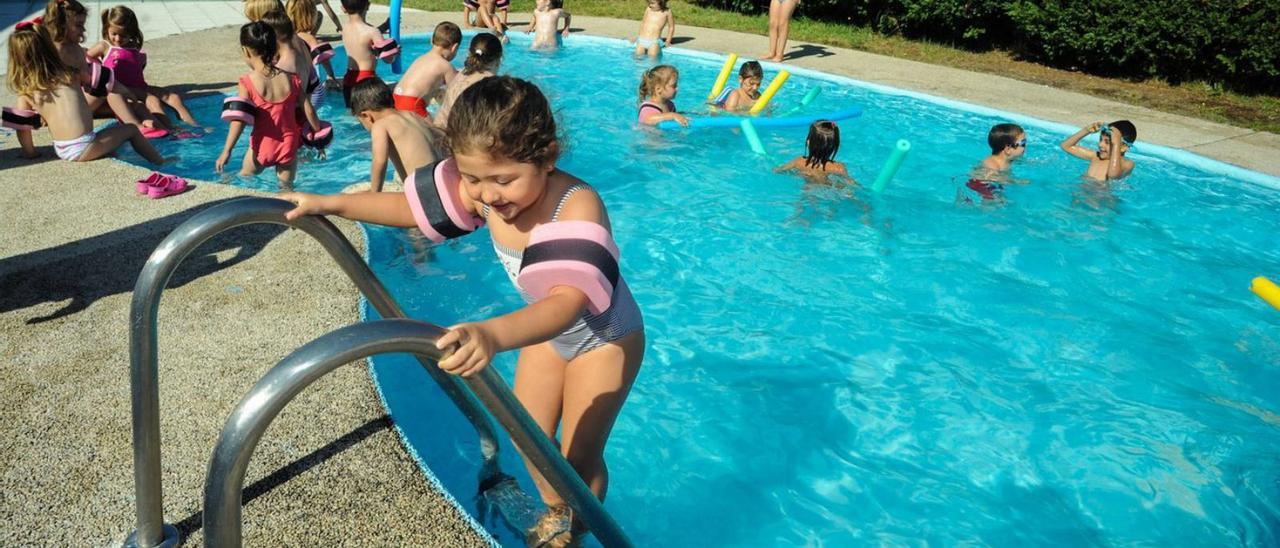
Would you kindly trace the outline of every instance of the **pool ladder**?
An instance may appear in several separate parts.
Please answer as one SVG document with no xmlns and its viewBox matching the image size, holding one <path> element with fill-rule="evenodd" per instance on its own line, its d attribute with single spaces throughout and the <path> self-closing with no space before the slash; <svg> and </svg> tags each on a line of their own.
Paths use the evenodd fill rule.
<svg viewBox="0 0 1280 548">
<path fill-rule="evenodd" d="M 492 366 L 467 379 L 442 372 L 435 363 L 441 356 L 434 343 L 445 331 L 437 326 L 409 319 L 348 240 L 326 218 L 309 216 L 290 221 L 284 215 L 295 206 L 281 199 L 252 197 L 232 200 L 200 212 L 173 230 L 149 257 L 135 285 L 130 314 L 130 346 L 136 525 L 124 545 L 148 548 L 178 544 L 178 528 L 163 522 L 158 379 L 157 316 L 161 294 L 178 265 L 206 240 L 233 228 L 254 224 L 277 224 L 299 229 L 318 240 L 383 319 L 339 328 L 295 350 L 269 371 L 238 404 L 219 435 L 209 467 L 204 490 L 203 527 L 206 546 L 241 546 L 241 497 L 246 469 L 256 445 L 272 420 L 301 390 L 341 365 L 382 353 L 411 353 L 476 429 L 483 461 L 479 481 L 481 492 L 518 489 L 498 463 L 499 446 L 489 414 L 506 430 L 514 443 L 605 547 L 631 546 L 629 539 L 522 406 Z"/>
</svg>

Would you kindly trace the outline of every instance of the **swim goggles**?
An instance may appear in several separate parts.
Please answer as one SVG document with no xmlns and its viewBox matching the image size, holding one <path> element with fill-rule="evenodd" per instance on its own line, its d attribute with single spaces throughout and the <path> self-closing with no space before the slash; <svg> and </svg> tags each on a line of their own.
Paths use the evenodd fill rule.
<svg viewBox="0 0 1280 548">
<path fill-rule="evenodd" d="M 1111 132 L 1111 129 L 1109 125 L 1103 125 L 1100 129 L 1100 141 L 1103 137 L 1110 136 Z M 1134 147 L 1134 143 L 1131 139 L 1125 138 L 1122 134 L 1122 141 L 1131 148 Z"/>
<path fill-rule="evenodd" d="M 1023 139 L 1018 141 L 1012 144 L 1011 146 L 1015 148 L 1025 148 L 1027 145 L 1027 139 Z"/>
</svg>

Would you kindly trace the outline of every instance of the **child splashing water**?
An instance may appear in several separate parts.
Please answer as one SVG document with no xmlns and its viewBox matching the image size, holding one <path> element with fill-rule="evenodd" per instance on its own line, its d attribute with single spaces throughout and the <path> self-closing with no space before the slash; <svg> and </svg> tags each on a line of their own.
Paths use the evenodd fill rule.
<svg viewBox="0 0 1280 548">
<path fill-rule="evenodd" d="M 80 45 L 84 38 L 87 15 L 87 8 L 77 0 L 50 0 L 46 6 L 42 24 L 52 39 L 63 62 L 79 72 L 82 79 L 90 83 L 83 88 L 87 103 L 97 117 L 115 117 L 123 123 L 138 126 L 143 135 L 149 138 L 160 138 L 168 135 L 167 131 L 155 127 L 155 122 L 142 105 L 132 104 L 114 87 L 114 74 L 95 60 L 88 59 L 87 51 Z M 134 112 L 135 105 L 140 112 Z"/>
<path fill-rule="evenodd" d="M 640 124 L 652 126 L 664 121 L 673 120 L 685 127 L 689 125 L 688 118 L 677 112 L 673 100 L 678 92 L 679 71 L 671 65 L 659 65 L 649 69 L 643 74 L 639 88 L 640 103 L 638 120 Z"/>
<path fill-rule="evenodd" d="M 8 85 L 18 96 L 17 107 L 3 109 L 4 125 L 17 130 L 23 156 L 30 158 L 38 156 L 32 141 L 32 131 L 41 127 L 41 118 L 49 126 L 55 152 L 62 160 L 81 162 L 99 159 L 111 153 L 127 140 L 140 155 L 153 164 L 161 164 L 165 161 L 135 125 L 115 125 L 98 132 L 93 131 L 92 113 L 81 89 L 81 73 L 63 62 L 49 36 L 39 26 L 29 22 L 17 24 L 8 41 Z"/>
<path fill-rule="evenodd" d="M 222 152 L 215 163 L 215 171 L 222 172 L 246 124 L 253 124 L 249 149 L 245 153 L 240 172 L 242 176 L 253 176 L 268 167 L 274 167 L 282 190 L 290 189 L 295 176 L 296 156 L 302 142 L 302 135 L 298 115 L 300 104 L 307 101 L 301 97 L 301 84 L 298 76 L 284 72 L 272 64 L 278 53 L 278 44 L 274 30 L 266 22 L 258 21 L 243 25 L 240 32 L 240 45 L 246 64 L 253 70 L 240 77 L 236 96 L 224 100 L 222 118 L 230 122 L 230 129 Z"/>
<path fill-rule="evenodd" d="M 509 77 L 489 77 L 466 90 L 457 103 L 445 133 L 455 158 L 419 169 L 406 183 L 406 193 L 365 193 L 330 196 L 290 193 L 281 196 L 298 205 L 287 217 L 334 214 L 351 219 L 400 227 L 417 227 L 436 240 L 462 235 L 488 223 L 496 255 L 528 304 L 515 311 L 478 322 L 453 325 L 437 342 L 437 347 L 450 350 L 438 365 L 447 372 L 468 377 L 488 366 L 497 352 L 520 348 L 513 392 L 547 436 L 555 440 L 558 429 L 561 452 L 595 494 L 603 500 L 608 489 L 608 475 L 603 455 L 608 436 L 641 366 L 645 343 L 642 315 L 624 280 L 617 273 L 617 254 L 605 205 L 591 186 L 555 166 L 561 150 L 552 113 L 546 98 L 532 83 Z M 564 545 L 580 532 L 566 505 L 531 465 L 530 470 L 548 510 L 529 533 L 530 545 Z M 451 219 L 435 213 L 455 209 L 459 214 Z M 562 251 L 554 256 L 546 254 L 552 248 Z"/>
<path fill-rule="evenodd" d="M 148 84 L 143 74 L 147 63 L 147 54 L 142 50 L 143 38 L 135 13 L 125 6 L 116 6 L 101 12 L 102 34 L 106 39 L 90 48 L 88 52 L 89 57 L 101 60 L 102 65 L 114 71 L 118 86 L 123 86 L 127 94 L 136 100 L 142 100 L 155 119 L 170 129 L 175 128 L 165 111 L 164 106 L 172 108 L 184 123 L 193 126 L 200 126 L 185 105 L 180 95 L 165 88 Z"/>
</svg>

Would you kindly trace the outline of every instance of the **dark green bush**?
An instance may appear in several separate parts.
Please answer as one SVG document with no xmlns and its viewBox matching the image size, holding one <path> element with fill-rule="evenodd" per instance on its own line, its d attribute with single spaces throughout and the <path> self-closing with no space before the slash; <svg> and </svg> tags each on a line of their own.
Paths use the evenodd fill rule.
<svg viewBox="0 0 1280 548">
<path fill-rule="evenodd" d="M 1280 92 L 1280 0 L 802 0 L 797 12 L 800 16 L 869 26 L 883 33 L 935 40 L 973 49 L 1004 48 L 1026 59 L 1062 68 L 1121 77 L 1157 77 L 1171 81 L 1203 80 L 1247 91 Z M 699 4 L 747 13 L 764 13 L 769 0 L 692 0 Z"/>
</svg>

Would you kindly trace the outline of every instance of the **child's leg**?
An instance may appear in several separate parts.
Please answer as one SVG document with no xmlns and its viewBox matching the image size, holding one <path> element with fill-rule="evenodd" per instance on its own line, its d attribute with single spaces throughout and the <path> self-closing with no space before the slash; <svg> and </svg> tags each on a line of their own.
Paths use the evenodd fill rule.
<svg viewBox="0 0 1280 548">
<path fill-rule="evenodd" d="M 186 107 L 179 94 L 157 86 L 150 86 L 152 92 L 162 100 L 167 105 L 172 108 L 178 113 L 180 118 L 187 124 L 198 127 L 199 125 Z"/>
<path fill-rule="evenodd" d="M 39 152 L 34 148 L 33 134 L 33 130 L 27 129 L 16 130 L 21 150 L 21 155 L 23 158 L 32 159 L 39 157 Z M 33 111 L 36 110 L 35 105 L 31 100 L 22 96 L 18 96 L 15 107 L 16 109 Z"/>
<path fill-rule="evenodd" d="M 76 161 L 82 162 L 96 160 L 112 153 L 128 140 L 136 151 L 150 162 L 154 164 L 162 164 L 164 160 L 148 139 L 144 138 L 136 125 L 121 124 L 109 127 L 97 133 L 92 142 Z"/>
<path fill-rule="evenodd" d="M 164 104 L 159 97 L 150 93 L 145 94 L 144 105 L 150 116 L 162 127 L 166 129 L 173 129 L 174 125 L 172 121 L 168 116 L 164 108 Z"/>
<path fill-rule="evenodd" d="M 278 180 L 279 188 L 280 192 L 291 192 L 293 189 L 293 184 L 296 174 L 296 169 L 297 161 L 296 159 L 286 164 L 280 164 L 275 167 Z"/>
<path fill-rule="evenodd" d="M 242 161 L 242 166 L 239 175 L 248 177 L 255 175 L 262 171 L 263 167 L 257 164 L 254 158 L 254 152 L 251 146 L 250 148 L 246 149 L 245 155 Z"/>
<path fill-rule="evenodd" d="M 659 57 L 661 52 L 661 48 L 657 45 L 655 40 L 655 44 L 648 47 L 647 55 L 651 58 L 655 58 L 655 59 Z"/>
<path fill-rule="evenodd" d="M 778 34 L 776 45 L 776 49 L 775 60 L 782 61 L 786 53 L 786 45 L 789 33 L 789 26 L 792 15 L 798 4 L 799 0 L 788 0 L 784 3 L 778 0 L 779 7 Z"/>
<path fill-rule="evenodd" d="M 780 8 L 780 4 L 779 0 L 770 0 L 768 28 L 769 52 L 761 59 L 769 60 L 773 60 L 778 54 L 776 46 L 777 42 Z"/>
<path fill-rule="evenodd" d="M 603 501 L 608 489 L 608 476 L 603 454 L 608 437 L 641 366 L 644 349 L 644 332 L 637 332 L 574 358 L 565 369 L 561 426 L 562 453 L 595 494 Z"/>
<path fill-rule="evenodd" d="M 507 9 L 500 10 L 501 14 L 501 20 L 504 26 L 508 26 L 508 18 L 509 10 Z"/>
<path fill-rule="evenodd" d="M 476 25 L 473 25 L 471 17 L 471 8 L 464 3 L 463 18 L 463 28 L 472 28 Z"/>
<path fill-rule="evenodd" d="M 640 57 L 646 54 L 646 48 L 641 45 L 636 45 L 633 55 L 635 57 Z"/>
<path fill-rule="evenodd" d="M 525 407 L 534 421 L 548 437 L 554 440 L 557 426 L 560 420 L 563 401 L 564 377 L 567 362 L 555 351 L 551 344 L 547 342 L 523 348 L 520 352 L 514 382 L 513 391 L 517 398 Z M 559 498 L 542 477 L 540 473 L 525 458 L 525 463 L 544 502 L 551 504 L 559 502 Z"/>
</svg>

